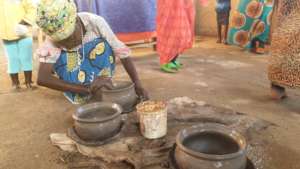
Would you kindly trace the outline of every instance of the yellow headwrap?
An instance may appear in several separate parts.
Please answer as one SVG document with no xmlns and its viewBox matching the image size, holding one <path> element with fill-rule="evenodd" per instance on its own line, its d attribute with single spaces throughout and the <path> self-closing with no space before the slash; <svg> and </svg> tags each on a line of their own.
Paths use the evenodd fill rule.
<svg viewBox="0 0 300 169">
<path fill-rule="evenodd" d="M 41 1 L 38 6 L 37 13 L 37 24 L 43 31 L 45 33 L 49 36 L 50 36 L 52 40 L 57 41 L 63 40 L 67 38 L 74 32 L 76 24 L 77 11 L 76 6 L 73 0 L 41 0 Z"/>
</svg>

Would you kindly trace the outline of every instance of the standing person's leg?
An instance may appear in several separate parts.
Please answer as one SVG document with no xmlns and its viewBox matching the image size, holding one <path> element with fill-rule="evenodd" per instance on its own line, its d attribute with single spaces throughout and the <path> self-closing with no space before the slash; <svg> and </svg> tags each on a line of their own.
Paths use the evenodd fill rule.
<svg viewBox="0 0 300 169">
<path fill-rule="evenodd" d="M 259 44 L 258 40 L 259 39 L 255 38 L 251 40 L 251 47 L 250 51 L 254 53 L 256 53 L 257 48 Z"/>
<path fill-rule="evenodd" d="M 222 21 L 222 16 L 221 12 L 216 11 L 217 19 L 217 30 L 218 36 L 217 43 L 221 43 L 222 41 L 222 26 L 221 19 Z"/>
<path fill-rule="evenodd" d="M 178 61 L 179 53 L 171 62 L 175 65 L 177 69 L 181 69 L 183 66 L 183 64 Z"/>
<path fill-rule="evenodd" d="M 264 54 L 265 52 L 265 42 L 264 42 L 260 40 L 259 39 L 257 43 L 259 44 L 257 44 L 256 53 L 260 54 Z"/>
<path fill-rule="evenodd" d="M 228 36 L 229 24 L 226 24 L 225 27 L 224 40 L 224 44 L 228 45 L 226 44 L 228 44 L 228 39 L 227 41 Z"/>
<path fill-rule="evenodd" d="M 10 76 L 12 82 L 12 86 L 14 90 L 16 90 L 20 89 L 20 84 L 18 76 L 18 74 L 21 68 L 21 66 L 18 55 L 19 55 L 19 51 L 17 45 L 17 41 L 4 41 L 4 46 L 8 64 L 7 64 L 8 66 L 7 71 Z"/>
<path fill-rule="evenodd" d="M 33 56 L 32 47 L 32 38 L 24 38 L 18 42 L 18 46 L 20 53 L 20 58 L 22 67 L 22 71 L 24 71 L 25 80 L 25 84 L 27 88 L 32 88 L 32 82 L 33 84 L 32 77 L 32 68 L 33 70 L 32 61 L 32 54 Z"/>
<path fill-rule="evenodd" d="M 286 98 L 287 96 L 285 89 L 285 88 L 280 86 L 273 83 L 271 83 L 271 97 L 276 100 L 278 100 Z"/>
<path fill-rule="evenodd" d="M 222 41 L 222 25 L 218 23 L 217 25 L 218 33 L 218 38 L 217 43 L 221 43 Z"/>
<path fill-rule="evenodd" d="M 176 73 L 178 70 L 179 69 L 175 63 L 174 61 L 173 63 L 174 59 L 176 62 L 176 59 L 178 56 L 177 54 L 170 62 L 166 64 L 162 64 L 161 66 L 161 70 L 168 73 Z"/>
<path fill-rule="evenodd" d="M 225 23 L 224 27 L 225 25 L 224 39 L 224 44 L 226 44 L 227 46 L 228 42 L 227 38 L 228 38 L 229 25 L 230 11 L 228 11 L 227 14 Z"/>
</svg>

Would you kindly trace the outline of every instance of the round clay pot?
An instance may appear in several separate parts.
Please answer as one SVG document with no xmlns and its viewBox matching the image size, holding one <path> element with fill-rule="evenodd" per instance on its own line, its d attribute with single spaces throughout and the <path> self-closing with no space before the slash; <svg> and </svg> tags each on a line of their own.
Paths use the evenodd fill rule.
<svg viewBox="0 0 300 169">
<path fill-rule="evenodd" d="M 102 89 L 102 97 L 103 101 L 115 103 L 119 104 L 122 108 L 124 113 L 125 112 L 129 112 L 133 111 L 134 108 L 137 103 L 137 96 L 135 92 L 134 84 L 132 82 L 126 81 L 116 81 L 115 80 L 113 89 L 109 90 L 110 89 Z"/>
<path fill-rule="evenodd" d="M 223 125 L 217 124 L 202 124 L 180 131 L 177 136 L 176 141 L 175 159 L 180 169 L 245 169 L 247 164 L 246 149 L 246 142 L 244 137 L 238 133 L 230 129 Z"/>
<path fill-rule="evenodd" d="M 121 115 L 122 111 L 121 107 L 115 103 L 103 102 L 97 102 L 95 103 L 87 104 L 81 107 L 73 114 L 74 124 L 74 128 L 76 133 L 82 140 L 89 141 L 98 141 L 105 140 L 117 134 L 120 130 L 122 123 Z"/>
</svg>

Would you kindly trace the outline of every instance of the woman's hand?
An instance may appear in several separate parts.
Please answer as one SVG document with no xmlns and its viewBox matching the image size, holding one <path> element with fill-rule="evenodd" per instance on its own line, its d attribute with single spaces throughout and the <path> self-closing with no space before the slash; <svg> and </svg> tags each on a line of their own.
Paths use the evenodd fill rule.
<svg viewBox="0 0 300 169">
<path fill-rule="evenodd" d="M 149 100 L 149 96 L 147 91 L 144 89 L 140 83 L 136 83 L 135 85 L 135 89 L 136 93 L 141 101 L 144 101 Z"/>
<path fill-rule="evenodd" d="M 94 94 L 99 90 L 104 87 L 110 89 L 114 88 L 113 87 L 112 81 L 111 78 L 107 77 L 97 77 L 91 84 L 89 88 L 91 94 Z"/>
<path fill-rule="evenodd" d="M 15 28 L 15 31 L 16 35 L 22 37 L 20 36 L 25 36 L 29 31 L 27 27 L 28 26 L 26 26 L 22 24 L 17 24 Z"/>
<path fill-rule="evenodd" d="M 134 83 L 135 85 L 135 89 L 136 93 L 141 101 L 149 100 L 149 96 L 147 91 L 143 88 L 137 74 L 137 72 L 133 63 L 130 57 L 125 58 L 121 59 L 121 61 L 124 67 L 131 79 Z"/>
</svg>

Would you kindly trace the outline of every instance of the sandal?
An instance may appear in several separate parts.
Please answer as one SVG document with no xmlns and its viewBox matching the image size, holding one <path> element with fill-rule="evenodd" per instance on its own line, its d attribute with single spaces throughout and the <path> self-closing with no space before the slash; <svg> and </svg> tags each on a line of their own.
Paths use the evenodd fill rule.
<svg viewBox="0 0 300 169">
<path fill-rule="evenodd" d="M 176 65 L 177 69 L 181 69 L 183 66 L 183 64 L 176 60 L 172 62 L 172 63 Z"/>
<path fill-rule="evenodd" d="M 177 73 L 177 69 L 174 69 L 174 64 L 168 64 L 170 63 L 162 65 L 160 66 L 162 67 L 160 67 L 163 72 L 170 73 Z"/>
</svg>

